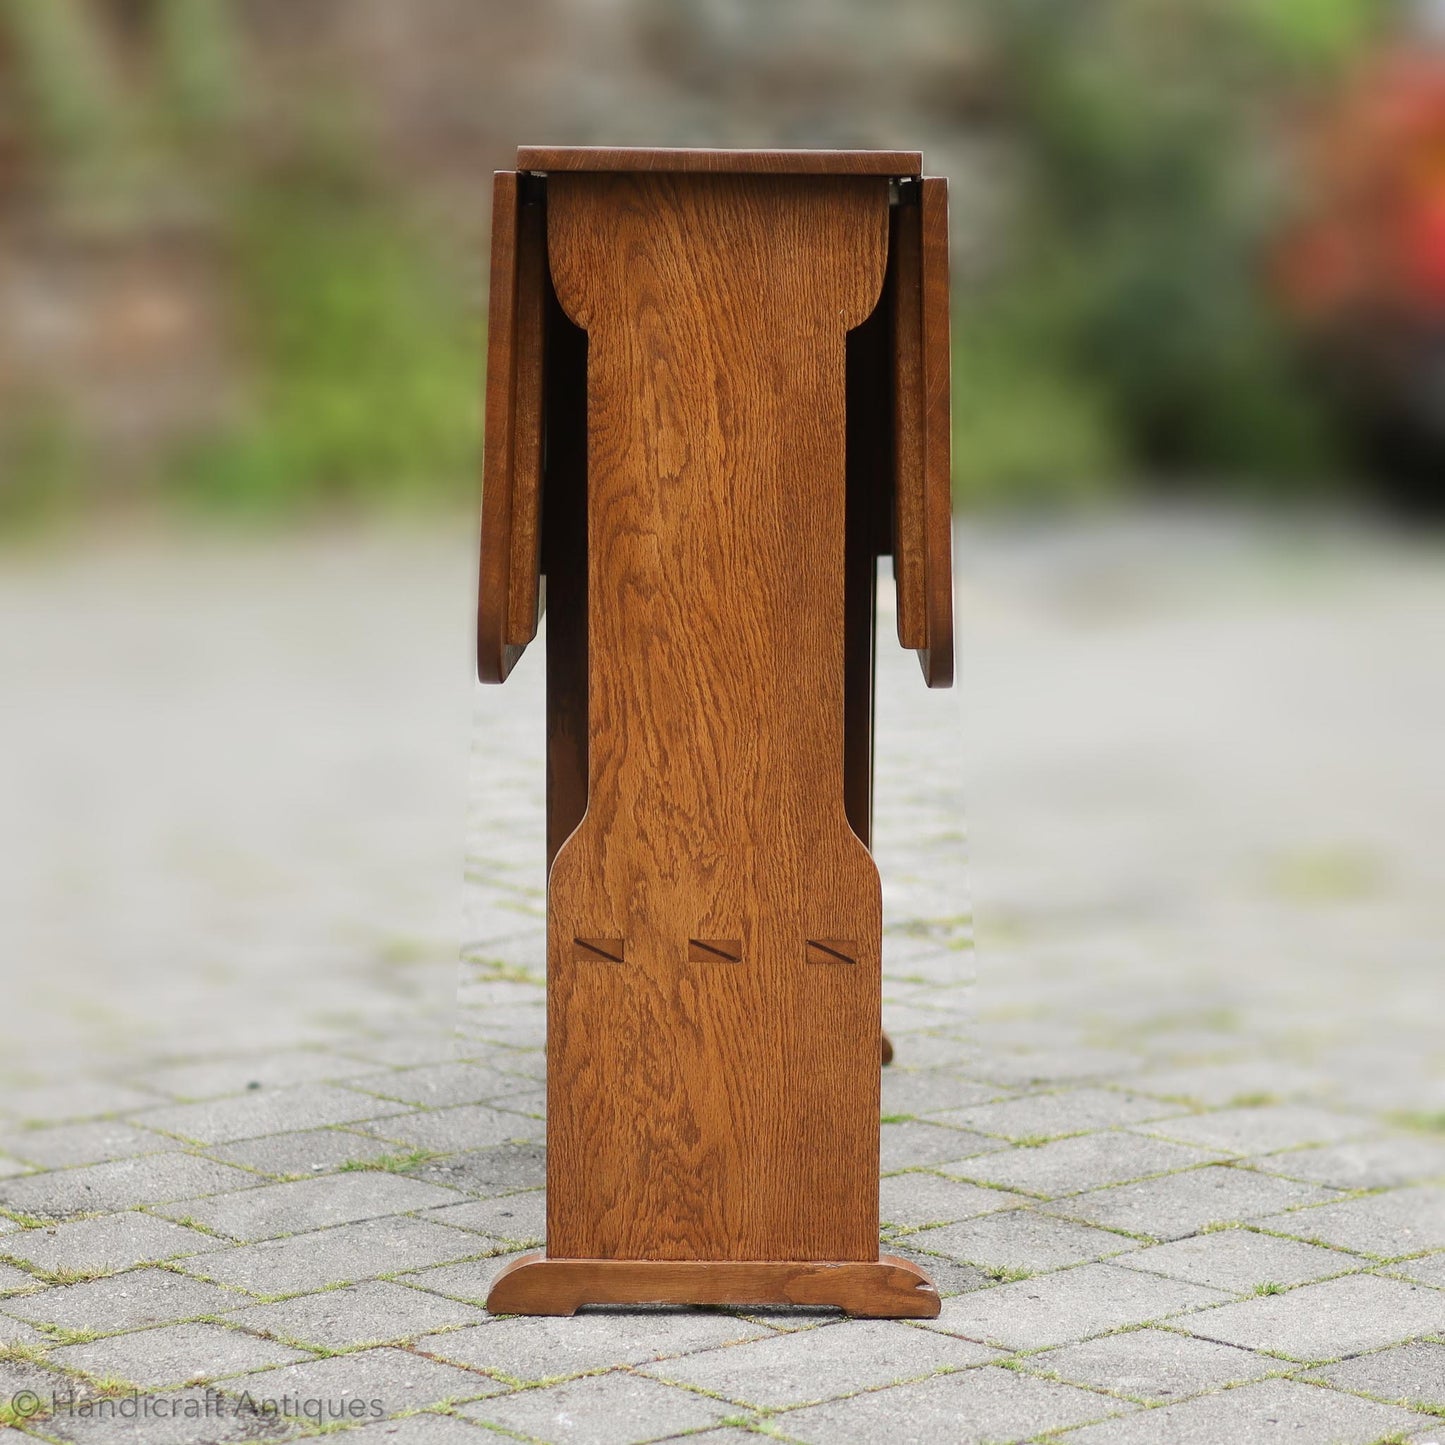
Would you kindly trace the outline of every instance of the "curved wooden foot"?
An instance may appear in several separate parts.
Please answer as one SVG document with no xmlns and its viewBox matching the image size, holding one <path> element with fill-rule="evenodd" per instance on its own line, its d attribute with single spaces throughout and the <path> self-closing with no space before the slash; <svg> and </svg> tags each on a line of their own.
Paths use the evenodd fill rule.
<svg viewBox="0 0 1445 1445">
<path fill-rule="evenodd" d="M 939 1314 L 940 1300 L 935 1286 L 915 1264 L 887 1254 L 875 1262 L 775 1262 L 552 1259 L 537 1251 L 517 1259 L 496 1277 L 487 1299 L 487 1309 L 498 1314 L 571 1315 L 582 1305 L 672 1304 L 750 1306 L 834 1306 L 855 1317 L 898 1318 L 934 1318 Z"/>
<path fill-rule="evenodd" d="M 894 1048 L 888 1035 L 884 1032 L 881 1036 L 881 1060 L 882 1066 L 888 1066 L 894 1059 Z"/>
</svg>

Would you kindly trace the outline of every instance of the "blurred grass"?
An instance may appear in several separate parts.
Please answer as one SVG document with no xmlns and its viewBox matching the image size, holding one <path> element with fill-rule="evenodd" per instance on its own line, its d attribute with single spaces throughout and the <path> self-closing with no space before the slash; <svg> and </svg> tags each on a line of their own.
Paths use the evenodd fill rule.
<svg viewBox="0 0 1445 1445">
<path fill-rule="evenodd" d="M 1383 24 L 1387 8 L 1375 0 L 1082 0 L 1067 6 L 1044 0 L 1001 0 L 988 8 L 1006 128 L 1022 155 L 1022 182 L 1004 260 L 960 299 L 955 371 L 956 477 L 962 495 L 981 504 L 1070 502 L 1092 498 L 1140 479 L 1276 494 L 1320 489 L 1343 470 L 1343 448 L 1329 404 L 1306 373 L 1266 286 L 1268 248 L 1294 197 L 1280 132 L 1281 111 L 1293 88 L 1326 86 Z"/>
<path fill-rule="evenodd" d="M 105 7 L 82 0 L 0 0 L 0 51 L 12 54 L 28 144 L 38 158 L 28 203 L 60 239 L 77 234 L 144 246 L 149 230 L 165 231 L 179 202 L 183 228 L 214 273 L 232 335 L 224 341 L 235 392 L 200 428 L 164 437 L 139 490 L 169 504 L 255 518 L 350 507 L 405 507 L 473 494 L 479 453 L 483 318 L 466 271 L 425 228 L 397 181 L 365 158 L 345 97 L 319 85 L 278 128 L 261 122 L 234 0 L 155 0 L 131 9 L 127 35 Z M 83 423 L 83 387 L 22 387 L 0 419 L 0 528 L 23 532 L 78 512 L 87 496 L 103 502 L 114 471 Z M 135 50 L 147 57 L 136 84 Z"/>
<path fill-rule="evenodd" d="M 229 229 L 239 322 L 252 373 L 251 392 L 239 421 L 181 450 L 169 474 L 169 489 L 183 501 L 255 514 L 313 505 L 401 505 L 468 494 L 475 488 L 480 439 L 481 317 L 432 245 L 363 181 L 339 178 L 335 170 L 252 186 L 239 194 Z"/>
</svg>

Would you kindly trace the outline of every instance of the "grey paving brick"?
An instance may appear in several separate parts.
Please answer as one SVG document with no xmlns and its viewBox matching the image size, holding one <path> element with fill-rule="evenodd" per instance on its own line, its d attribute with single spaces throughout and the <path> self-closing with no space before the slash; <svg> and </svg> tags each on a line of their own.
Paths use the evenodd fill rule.
<svg viewBox="0 0 1445 1445">
<path fill-rule="evenodd" d="M 21 1390 L 33 1391 L 43 1399 L 48 1399 L 54 1387 L 65 1388 L 68 1384 L 67 1378 L 55 1372 L 46 1370 L 28 1362 L 0 1359 L 0 1400 L 9 1401 Z"/>
<path fill-rule="evenodd" d="M 455 1107 L 406 1113 L 363 1127 L 366 1133 L 417 1149 L 426 1149 L 450 1153 L 485 1148 L 513 1140 L 526 1139 L 541 1140 L 546 1128 L 541 1121 L 522 1114 L 495 1109 L 482 1105 L 465 1105 Z"/>
<path fill-rule="evenodd" d="M 466 1258 L 484 1251 L 487 1243 L 476 1235 L 407 1217 L 385 1217 L 235 1248 L 217 1249 L 215 1239 L 206 1242 L 209 1253 L 185 1261 L 186 1272 L 264 1295 L 301 1293 Z"/>
<path fill-rule="evenodd" d="M 1066 1384 L 1060 1384 L 996 1367 L 984 1366 L 775 1416 L 774 1423 L 788 1436 L 813 1445 L 865 1445 L 884 1440 L 902 1445 L 932 1445 L 944 1441 L 959 1445 L 1000 1445 L 1032 1438 L 1043 1431 L 1121 1414 L 1135 1408 L 1127 1403 Z"/>
<path fill-rule="evenodd" d="M 1015 1140 L 1026 1138 L 1048 1138 L 1179 1115 L 1180 1107 L 1163 1103 L 1151 1097 L 1092 1087 L 1082 1087 L 1055 1092 L 1036 1094 L 959 1109 L 939 1119 L 988 1134 Z"/>
<path fill-rule="evenodd" d="M 279 1089 L 260 1089 L 232 1097 L 145 1111 L 132 1116 L 137 1123 L 205 1144 L 221 1144 L 273 1134 L 384 1117 L 405 1112 L 405 1107 L 351 1089 L 325 1084 L 311 1084 Z"/>
<path fill-rule="evenodd" d="M 21 1175 L 31 1172 L 32 1166 L 15 1157 L 0 1156 L 0 1179 Z"/>
<path fill-rule="evenodd" d="M 319 1049 L 268 1049 L 251 1049 L 234 1057 L 170 1062 L 141 1070 L 133 1076 L 133 1082 L 182 1102 L 194 1102 L 259 1089 L 271 1091 L 351 1077 L 373 1071 L 366 1065 L 342 1053 Z"/>
<path fill-rule="evenodd" d="M 1328 1088 L 1327 1079 L 1317 1071 L 1283 1060 L 1247 1059 L 1150 1071 L 1136 1076 L 1131 1082 L 1132 1087 L 1143 1092 L 1166 1098 L 1179 1098 L 1203 1107 L 1220 1108 L 1231 1106 L 1245 1099 L 1291 1099 L 1311 1096 Z"/>
<path fill-rule="evenodd" d="M 426 1217 L 455 1228 L 475 1231 L 497 1239 L 512 1241 L 524 1245 L 542 1242 L 545 1235 L 545 1194 L 538 1189 L 464 1204 L 445 1207 L 428 1213 Z"/>
<path fill-rule="evenodd" d="M 1330 1191 L 1241 1168 L 1209 1166 L 1075 1195 L 1050 1206 L 1051 1211 L 1088 1223 L 1167 1240 L 1191 1234 L 1210 1224 L 1252 1220 L 1259 1222 L 1276 1211 L 1332 1198 Z"/>
<path fill-rule="evenodd" d="M 500 1009 L 530 1005 L 542 1005 L 545 1001 L 545 984 L 539 979 L 535 980 L 493 977 L 483 977 L 467 986 L 472 990 L 474 1003 L 490 1008 Z"/>
<path fill-rule="evenodd" d="M 117 1335 L 85 1344 L 62 1346 L 51 1351 L 50 1360 L 64 1368 L 81 1371 L 96 1379 L 121 1379 L 146 1389 L 218 1379 L 304 1358 L 301 1352 L 217 1324 L 187 1323 Z"/>
<path fill-rule="evenodd" d="M 696 1394 L 624 1373 L 614 1373 L 595 1379 L 524 1391 L 463 1408 L 463 1415 L 529 1438 L 566 1445 L 627 1445 L 664 1438 L 711 1425 L 728 1416 L 727 1408 Z"/>
<path fill-rule="evenodd" d="M 545 1051 L 540 1047 L 503 1047 L 489 1044 L 483 1053 L 462 1052 L 461 1061 L 475 1064 L 492 1069 L 504 1075 L 517 1076 L 531 1080 L 534 1086 L 545 1081 L 546 1075 Z"/>
<path fill-rule="evenodd" d="M 964 1038 L 945 1035 L 910 1034 L 905 1041 L 895 1040 L 895 1067 L 914 1068 L 953 1068 L 963 1072 L 977 1059 L 977 1050 Z M 974 1077 L 973 1072 L 969 1069 L 965 1076 L 974 1079 L 975 1083 L 986 1084 L 985 1080 Z M 1003 1086 L 988 1085 L 992 1091 L 1003 1092 Z"/>
<path fill-rule="evenodd" d="M 547 1379 L 624 1365 L 632 1365 L 773 1336 L 766 1326 L 726 1314 L 670 1309 L 642 1309 L 584 1313 L 570 1318 L 522 1317 L 489 1320 L 474 1327 L 418 1340 L 417 1348 L 426 1353 L 519 1382 Z"/>
<path fill-rule="evenodd" d="M 356 1035 L 337 1045 L 335 1051 L 339 1055 L 371 1066 L 369 1072 L 389 1071 L 455 1062 L 457 1058 L 458 1040 L 452 1027 L 412 1031 L 403 1026 L 394 1026 L 390 1020 L 385 1032 L 374 1036 Z"/>
<path fill-rule="evenodd" d="M 1262 1156 L 1254 1161 L 1256 1167 L 1286 1176 L 1344 1189 L 1382 1189 L 1445 1177 L 1445 1143 L 1421 1136 L 1394 1136 L 1355 1140 L 1327 1146 L 1298 1149 Z"/>
<path fill-rule="evenodd" d="M 55 1218 L 77 1213 L 109 1212 L 185 1199 L 257 1183 L 256 1175 L 190 1154 L 174 1152 L 0 1181 L 0 1204 L 24 1212 Z"/>
<path fill-rule="evenodd" d="M 25 1230 L 7 1237 L 0 1252 L 25 1260 L 45 1270 L 115 1271 L 139 1264 L 170 1260 L 216 1248 L 216 1241 L 203 1233 L 133 1210 L 104 1217 L 62 1224 L 50 1228 Z"/>
<path fill-rule="evenodd" d="M 703 1431 L 686 1436 L 689 1445 L 759 1445 L 757 1433 L 740 1426 L 725 1426 L 717 1429 Z"/>
<path fill-rule="evenodd" d="M 437 1186 L 383 1172 L 365 1171 L 273 1184 L 213 1196 L 161 1211 L 173 1215 L 182 1214 L 231 1239 L 252 1242 L 324 1227 L 458 1202 L 455 1195 Z"/>
<path fill-rule="evenodd" d="M 414 1177 L 479 1196 L 490 1197 L 544 1186 L 545 1180 L 545 1147 L 540 1141 L 501 1144 L 429 1162 L 413 1171 Z"/>
<path fill-rule="evenodd" d="M 977 969 L 970 963 L 965 963 L 956 979 L 936 982 L 931 986 L 919 988 L 908 996 L 906 1003 L 917 1009 L 955 1015 L 966 1024 L 971 1022 L 976 1013 Z"/>
<path fill-rule="evenodd" d="M 1007 1149 L 1000 1153 L 946 1168 L 948 1173 L 1048 1197 L 1054 1197 L 1185 1168 L 1215 1158 L 1209 1152 L 1116 1130 L 1108 1130 L 1061 1139 L 1035 1147 Z"/>
<path fill-rule="evenodd" d="M 1021 1087 L 1041 1087 L 1125 1076 L 1140 1068 L 1140 1061 L 1135 1055 L 1119 1050 L 1078 1047 L 1062 1047 L 1005 1053 L 990 1051 L 970 1060 L 967 1065 L 969 1075 L 1006 1086 Z"/>
<path fill-rule="evenodd" d="M 34 1276 L 25 1271 L 7 1263 L 0 1262 L 0 1296 L 5 1296 L 16 1291 L 33 1289 L 37 1282 Z M 4 1245 L 0 1245 L 0 1252 L 4 1252 Z"/>
<path fill-rule="evenodd" d="M 1177 1322 L 1190 1333 L 1244 1347 L 1281 1354 L 1295 1360 L 1322 1361 L 1445 1330 L 1445 1293 L 1403 1281 L 1365 1274 L 1300 1286 L 1283 1294 L 1262 1296 L 1200 1312 Z"/>
<path fill-rule="evenodd" d="M 1445 1343 L 1416 1342 L 1389 1348 L 1322 1368 L 1314 1372 L 1320 1378 L 1343 1389 L 1367 1394 L 1393 1403 L 1445 1411 Z"/>
<path fill-rule="evenodd" d="M 1210 1112 L 1177 1116 L 1150 1124 L 1148 1132 L 1212 1150 L 1243 1155 L 1263 1154 L 1297 1145 L 1331 1143 L 1370 1132 L 1374 1126 L 1369 1119 L 1304 1105 L 1285 1104 L 1215 1110 Z"/>
<path fill-rule="evenodd" d="M 892 1382 L 918 1378 L 938 1371 L 997 1358 L 994 1352 L 974 1342 L 915 1331 L 913 1326 L 896 1321 L 863 1321 L 859 1319 L 758 1339 L 749 1343 L 705 1351 L 647 1367 L 645 1372 L 658 1378 L 694 1387 L 743 1405 L 775 1408 L 823 1400 Z"/>
<path fill-rule="evenodd" d="M 983 1104 L 998 1097 L 998 1087 L 978 1083 L 948 1069 L 904 1069 L 894 1066 L 883 1070 L 881 1080 L 881 1107 L 883 1115 L 898 1114 L 930 1115 L 946 1111 L 962 1111 L 971 1105 Z M 963 1127 L 974 1127 L 965 1121 Z"/>
<path fill-rule="evenodd" d="M 98 1280 L 49 1289 L 37 1294 L 8 1302 L 5 1309 L 23 1318 L 72 1330 L 92 1330 L 109 1333 L 230 1312 L 250 1302 L 246 1295 L 163 1269 L 142 1267 Z"/>
<path fill-rule="evenodd" d="M 1318 1239 L 1332 1245 L 1385 1258 L 1395 1258 L 1445 1247 L 1445 1187 L 1419 1186 L 1381 1194 L 1352 1198 L 1313 1208 L 1259 1218 L 1259 1225 L 1304 1239 Z"/>
<path fill-rule="evenodd" d="M 325 1401 L 333 1414 L 353 1401 L 378 1402 L 372 1413 L 389 1416 L 449 1402 L 476 1399 L 499 1390 L 498 1384 L 484 1376 L 398 1348 L 382 1347 L 267 1369 L 229 1382 L 228 1391 L 237 1394 L 248 1393 L 257 1401 L 293 1399 Z"/>
<path fill-rule="evenodd" d="M 1126 1269 L 1111 1263 L 1093 1263 L 967 1293 L 944 1301 L 939 1318 L 922 1326 L 1010 1349 L 1035 1349 L 1076 1341 L 1112 1330 L 1174 1317 L 1185 1311 L 1223 1302 L 1231 1298 L 1222 1291 Z"/>
<path fill-rule="evenodd" d="M 379 1421 L 348 1430 L 344 1434 L 345 1445 L 499 1445 L 496 1436 L 484 1427 L 453 1415 L 431 1414 L 418 1414 L 395 1420 Z M 746 1445 L 757 1445 L 752 1440 Z"/>
<path fill-rule="evenodd" d="M 1207 1233 L 1140 1249 L 1120 1264 L 1224 1289 L 1250 1293 L 1256 1285 L 1267 1283 L 1289 1285 L 1318 1280 L 1368 1267 L 1368 1261 L 1352 1255 L 1242 1228 Z"/>
<path fill-rule="evenodd" d="M 487 1107 L 506 1112 L 521 1113 L 537 1119 L 545 1119 L 547 1097 L 545 1087 L 536 1087 L 522 1093 L 505 1095 L 490 1102 Z"/>
<path fill-rule="evenodd" d="M 1243 1349 L 1166 1330 L 1148 1328 L 1112 1334 L 1027 1356 L 1020 1362 L 1025 1369 L 1158 1404 L 1259 1377 L 1279 1369 L 1279 1362 Z"/>
<path fill-rule="evenodd" d="M 930 1253 L 941 1253 L 990 1271 L 1023 1269 L 1033 1272 L 1104 1258 L 1139 1248 L 1138 1242 L 1124 1236 L 1049 1216 L 1028 1207 L 995 1213 L 908 1235 L 908 1245 Z"/>
<path fill-rule="evenodd" d="M 922 1031 L 930 1031 L 961 1023 L 960 1014 L 966 1016 L 967 1010 L 940 1009 L 931 1005 L 925 1006 L 916 1006 L 907 1001 L 891 1000 L 885 996 L 882 1009 L 883 1029 L 891 1036 L 906 1037 L 911 1034 Z"/>
<path fill-rule="evenodd" d="M 475 1324 L 489 1317 L 481 1310 L 441 1296 L 386 1281 L 374 1281 L 295 1297 L 284 1301 L 250 1306 L 236 1313 L 229 1322 L 305 1346 L 341 1350 L 366 1345 L 399 1343 L 446 1328 Z"/>
<path fill-rule="evenodd" d="M 912 1228 L 954 1222 L 958 1220 L 1009 1208 L 1026 1202 L 1024 1197 L 1007 1191 L 983 1187 L 942 1177 L 929 1172 L 905 1172 L 883 1178 L 880 1182 L 880 1218 L 884 1223 Z"/>
<path fill-rule="evenodd" d="M 1082 1020 L 1065 1016 L 1067 1010 L 1041 1006 L 1038 998 L 1031 998 L 1032 1007 L 1021 1009 L 1025 994 L 999 996 L 986 987 L 986 993 L 1000 1006 L 991 1008 L 981 1021 L 979 1063 L 985 1062 L 995 1053 L 1046 1053 L 1053 1051 L 1070 1054 L 1079 1052 L 1114 1053 L 1114 1048 L 1093 1038 Z M 1139 1061 L 1135 1057 L 1128 1067 L 1136 1070 Z"/>
<path fill-rule="evenodd" d="M 917 971 L 931 981 L 950 978 L 967 963 L 961 960 L 958 952 L 949 947 L 941 929 L 920 919 L 897 921 L 890 917 L 885 919 L 883 938 L 884 975 L 901 976 L 910 975 Z M 937 970 L 931 969 L 928 965 L 938 965 Z M 948 937 L 954 936 L 950 927 Z"/>
<path fill-rule="evenodd" d="M 523 1252 L 499 1242 L 495 1246 L 500 1252 L 490 1257 L 453 1264 L 413 1270 L 398 1276 L 399 1281 L 470 1303 L 483 1306 L 492 1283 L 500 1272 Z M 485 1243 L 485 1237 L 459 1233 L 459 1238 L 468 1239 L 475 1250 L 479 1238 Z"/>
<path fill-rule="evenodd" d="M 829 1307 L 795 1306 L 763 1306 L 759 1307 L 742 1307 L 734 1311 L 737 1317 L 768 1326 L 770 1330 L 780 1333 L 814 1329 L 822 1325 L 838 1322 L 841 1317 L 838 1311 Z"/>
<path fill-rule="evenodd" d="M 475 1007 L 474 990 L 465 984 L 459 991 L 458 1002 L 463 1011 L 464 1027 L 467 1037 L 473 1044 L 478 1041 L 491 1041 L 541 1046 L 545 1038 L 545 1008 L 542 1003 L 513 1005 L 509 1007 Z"/>
<path fill-rule="evenodd" d="M 1062 1445 L 1236 1445 L 1292 1445 L 1305 1440 L 1333 1445 L 1371 1445 L 1394 1432 L 1429 1422 L 1403 1410 L 1287 1380 L 1268 1379 L 1234 1389 L 1064 1433 L 1058 1438 Z"/>
<path fill-rule="evenodd" d="M 174 1141 L 118 1120 L 100 1120 L 38 1129 L 23 1130 L 0 1136 L 0 1148 L 33 1168 L 53 1169 L 105 1162 L 131 1156 L 176 1150 L 180 1146 Z"/>
<path fill-rule="evenodd" d="M 1445 1251 L 1421 1257 L 1409 1259 L 1389 1267 L 1389 1273 L 1445 1289 Z M 1 1287 L 4 1280 L 0 1280 Z"/>
<path fill-rule="evenodd" d="M 0 1098 L 0 1112 L 25 1124 L 48 1124 L 118 1115 L 164 1101 L 153 1092 L 102 1081 L 77 1079 L 65 1083 L 24 1088 L 7 1088 Z"/>
<path fill-rule="evenodd" d="M 48 1338 L 29 1324 L 8 1314 L 0 1314 L 0 1347 L 14 1344 L 43 1346 L 49 1343 Z"/>
<path fill-rule="evenodd" d="M 905 1169 L 934 1165 L 996 1151 L 1004 1147 L 1000 1141 L 966 1131 L 917 1120 L 881 1124 L 881 1170 L 885 1174 Z"/>
<path fill-rule="evenodd" d="M 207 1156 L 272 1176 L 303 1176 L 333 1172 L 345 1163 L 370 1161 L 397 1152 L 395 1143 L 348 1130 L 323 1128 L 271 1136 L 207 1148 Z"/>
<path fill-rule="evenodd" d="M 386 1099 L 432 1108 L 478 1103 L 529 1090 L 532 1086 L 524 1077 L 472 1063 L 450 1062 L 427 1065 L 419 1068 L 353 1079 L 350 1086 Z"/>
</svg>

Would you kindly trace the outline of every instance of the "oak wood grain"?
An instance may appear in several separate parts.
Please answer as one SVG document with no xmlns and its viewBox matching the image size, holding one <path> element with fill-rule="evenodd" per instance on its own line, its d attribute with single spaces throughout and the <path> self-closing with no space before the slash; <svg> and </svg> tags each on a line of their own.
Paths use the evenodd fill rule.
<svg viewBox="0 0 1445 1445">
<path fill-rule="evenodd" d="M 834 1306 L 855 1317 L 936 1319 L 941 1303 L 935 1287 L 912 1262 L 888 1255 L 866 1262 L 684 1262 L 619 1259 L 560 1259 L 531 1253 L 511 1262 L 494 1281 L 486 1303 L 491 1312 L 562 1316 L 573 1314 L 580 1306 L 637 1303 L 755 1306 Z"/>
<path fill-rule="evenodd" d="M 921 653 L 928 649 L 926 509 L 926 429 L 923 360 L 923 298 L 921 205 L 897 206 L 893 213 L 889 285 L 893 343 L 894 519 L 892 560 L 896 593 L 896 627 L 900 646 Z"/>
<path fill-rule="evenodd" d="M 477 660 L 479 677 L 485 682 L 504 682 L 520 653 L 507 642 L 513 499 L 512 440 L 515 395 L 513 378 L 516 337 L 518 184 L 515 172 L 497 171 L 493 187 L 482 501 L 477 624 Z"/>
<path fill-rule="evenodd" d="M 498 172 L 494 179 L 490 294 L 477 626 L 478 676 L 485 682 L 503 682 L 535 633 L 540 609 L 540 512 L 544 371 L 542 311 L 545 284 L 544 229 L 539 205 L 522 205 L 515 172 Z"/>
<path fill-rule="evenodd" d="M 523 648 L 535 638 L 543 602 L 540 579 L 543 460 L 547 267 L 545 252 L 545 214 L 540 199 L 525 202 L 518 207 L 512 421 L 512 506 L 506 642 Z"/>
<path fill-rule="evenodd" d="M 738 150 L 695 148 L 632 148 L 523 146 L 518 149 L 517 168 L 521 171 L 558 172 L 626 172 L 631 171 L 797 175 L 829 175 L 916 176 L 921 173 L 921 153 L 914 151 L 773 150 Z"/>
<path fill-rule="evenodd" d="M 951 523 L 951 362 L 947 182 L 939 178 L 923 178 L 915 203 L 894 208 L 890 278 L 894 366 L 894 532 L 893 563 L 897 594 L 897 627 L 900 644 L 917 652 L 928 687 L 951 686 L 954 666 Z"/>
<path fill-rule="evenodd" d="M 881 903 L 877 870 L 844 811 L 845 342 L 878 301 L 887 259 L 888 183 L 877 177 L 556 171 L 547 178 L 549 255 L 557 298 L 587 337 L 587 558 L 588 784 L 586 812 L 553 861 L 549 892 L 548 1252 L 570 1259 L 750 1261 L 788 1259 L 876 1262 Z M 693 939 L 737 940 L 743 961 L 710 968 L 688 960 Z M 623 940 L 625 964 L 578 962 L 576 938 Z M 808 940 L 846 942 L 852 965 L 810 966 Z"/>
<path fill-rule="evenodd" d="M 925 509 L 927 652 L 920 658 L 928 687 L 951 687 L 954 676 L 954 660 L 951 487 L 951 364 L 948 191 L 946 179 L 926 176 L 921 182 L 919 210 L 921 219 Z"/>
</svg>

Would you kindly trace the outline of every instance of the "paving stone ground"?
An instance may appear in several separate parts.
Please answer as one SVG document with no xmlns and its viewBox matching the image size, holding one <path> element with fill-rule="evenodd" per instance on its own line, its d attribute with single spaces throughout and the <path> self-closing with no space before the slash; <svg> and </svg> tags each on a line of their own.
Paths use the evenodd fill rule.
<svg viewBox="0 0 1445 1445">
<path fill-rule="evenodd" d="M 959 536 L 960 689 L 930 696 L 881 621 L 876 849 L 885 881 L 885 1015 L 898 1055 L 883 1079 L 882 1242 L 931 1269 L 946 1299 L 936 1322 L 842 1321 L 823 1311 L 591 1311 L 571 1320 L 493 1319 L 480 1307 L 492 1276 L 543 1233 L 544 1090 L 541 675 L 534 652 L 504 690 L 472 691 L 467 675 L 468 537 L 414 533 L 251 542 L 132 543 L 22 560 L 0 580 L 0 611 L 27 619 L 29 646 L 0 640 L 0 664 L 45 683 L 13 704 L 0 772 L 22 808 L 5 845 L 6 1050 L 0 1071 L 0 1428 L 41 1440 L 176 1445 L 330 1434 L 358 1445 L 462 1445 L 494 1439 L 621 1445 L 658 1439 L 1103 1445 L 1445 1442 L 1445 844 L 1445 572 L 1437 549 L 1374 534 L 1159 518 Z M 473 709 L 469 810 L 463 820 L 467 708 Z M 447 1015 L 461 939 L 459 1006 Z"/>
</svg>

